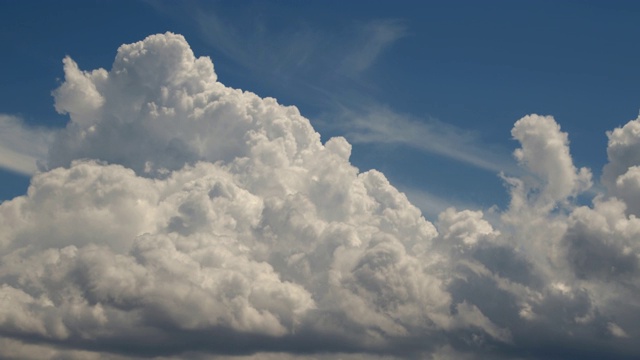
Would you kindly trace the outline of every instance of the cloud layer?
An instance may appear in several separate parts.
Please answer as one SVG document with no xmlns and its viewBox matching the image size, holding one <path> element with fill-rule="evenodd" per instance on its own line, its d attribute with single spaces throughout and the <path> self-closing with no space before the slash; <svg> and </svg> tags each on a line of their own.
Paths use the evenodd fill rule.
<svg viewBox="0 0 640 360">
<path fill-rule="evenodd" d="M 511 133 L 522 145 L 514 154 L 528 176 L 505 179 L 512 198 L 509 208 L 487 220 L 482 211 L 447 209 L 433 225 L 378 171 L 361 172 L 349 163 L 351 145 L 341 136 L 324 142 L 298 110 L 219 83 L 210 58 L 195 57 L 184 37 L 166 32 L 119 48 L 111 70 L 82 71 L 71 58 L 64 58 L 65 82 L 54 92 L 56 109 L 71 119 L 50 146 L 46 171 L 33 176 L 28 193 L 0 205 L 0 358 L 105 358 L 241 356 L 245 357 L 358 358 L 376 357 L 482 359 L 521 358 L 540 359 L 637 358 L 640 346 L 631 339 L 640 337 L 639 254 L 640 171 L 635 157 L 640 145 L 639 118 L 609 134 L 609 161 L 602 179 L 609 192 L 596 197 L 592 206 L 575 206 L 573 199 L 591 186 L 591 171 L 574 167 L 567 138 L 553 118 L 531 115 L 517 121 Z"/>
</svg>

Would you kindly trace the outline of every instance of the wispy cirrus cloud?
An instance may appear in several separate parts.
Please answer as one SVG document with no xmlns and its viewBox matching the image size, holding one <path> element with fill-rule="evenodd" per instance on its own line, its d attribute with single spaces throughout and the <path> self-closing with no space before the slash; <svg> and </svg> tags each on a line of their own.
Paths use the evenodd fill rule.
<svg viewBox="0 0 640 360">
<path fill-rule="evenodd" d="M 16 116 L 4 114 L 0 114 L 0 167 L 24 175 L 31 175 L 38 171 L 38 163 L 46 159 L 49 146 L 53 140 L 54 130 L 42 127 L 36 127 L 27 125 L 23 120 Z"/>
<path fill-rule="evenodd" d="M 345 23 L 330 31 L 325 28 L 321 29 L 308 22 L 299 21 L 288 24 L 275 24 L 254 13 L 247 11 L 247 27 L 241 28 L 220 16 L 215 9 L 209 10 L 198 9 L 193 16 L 204 39 L 212 46 L 244 67 L 262 72 L 267 71 L 284 75 L 309 77 L 324 76 L 343 76 L 354 78 L 369 69 L 383 53 L 397 41 L 407 35 L 407 24 L 399 19 L 383 19 L 360 22 Z"/>
<path fill-rule="evenodd" d="M 341 70 L 349 74 L 358 74 L 365 71 L 372 66 L 372 65 L 381 54 L 395 42 L 407 35 L 407 23 L 398 19 L 385 19 L 383 20 L 376 20 L 359 24 L 356 27 L 356 35 L 353 40 L 357 41 L 359 45 L 352 47 L 346 53 L 342 62 Z"/>
<path fill-rule="evenodd" d="M 457 127 L 432 118 L 422 119 L 406 114 L 397 113 L 388 107 L 374 104 L 364 107 L 359 107 L 358 111 L 344 108 L 340 116 L 341 120 L 333 123 L 344 131 L 346 137 L 355 144 L 391 144 L 408 146 L 416 149 L 446 157 L 478 168 L 496 172 L 516 173 L 520 171 L 508 150 L 482 141 L 479 135 L 468 130 Z"/>
</svg>

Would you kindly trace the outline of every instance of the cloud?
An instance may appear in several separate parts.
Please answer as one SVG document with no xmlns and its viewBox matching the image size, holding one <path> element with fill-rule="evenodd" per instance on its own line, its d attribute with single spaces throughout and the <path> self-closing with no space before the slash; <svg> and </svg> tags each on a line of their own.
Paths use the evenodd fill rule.
<svg viewBox="0 0 640 360">
<path fill-rule="evenodd" d="M 638 166 L 640 162 L 640 118 L 631 121 L 626 124 L 607 133 L 609 139 L 608 143 L 607 152 L 609 163 L 604 167 L 602 177 L 602 182 L 609 191 L 610 194 L 618 197 L 624 200 L 629 213 L 636 215 L 640 215 L 640 186 L 639 177 L 640 175 Z"/>
<path fill-rule="evenodd" d="M 511 204 L 512 210 L 520 206 L 541 208 L 545 211 L 569 197 L 573 197 L 587 190 L 592 186 L 590 169 L 586 168 L 576 169 L 573 163 L 569 150 L 568 134 L 561 131 L 559 126 L 551 116 L 529 115 L 515 122 L 512 132 L 513 137 L 520 142 L 522 147 L 515 150 L 514 155 L 522 167 L 527 169 L 531 176 L 524 177 L 524 181 L 515 180 Z"/>
<path fill-rule="evenodd" d="M 0 114 L 0 167 L 20 174 L 31 175 L 38 171 L 38 164 L 45 160 L 49 146 L 52 141 L 55 130 L 42 127 L 36 127 L 25 124 L 23 120 L 18 117 L 4 114 Z"/>
<path fill-rule="evenodd" d="M 572 200 L 590 185 L 590 171 L 573 166 L 567 137 L 552 117 L 530 115 L 516 122 L 512 133 L 522 146 L 516 153 L 524 175 L 505 176 L 513 202 L 503 212 L 447 208 L 433 225 L 378 171 L 359 172 L 349 161 L 351 146 L 343 136 L 321 142 L 318 134 L 296 108 L 218 83 L 210 58 L 196 57 L 182 36 L 166 32 L 119 48 L 111 69 L 81 71 L 71 58 L 64 59 L 65 81 L 54 93 L 56 109 L 71 118 L 65 129 L 56 133 L 43 171 L 33 176 L 28 193 L 0 205 L 0 358 L 221 358 L 420 358 L 505 359 L 638 358 L 640 329 L 638 222 L 635 216 L 626 212 L 628 199 L 601 193 L 591 206 L 576 206 Z M 619 174 L 636 173 L 631 164 Z M 463 149 L 469 143 L 459 134 Z M 621 183 L 634 182 L 630 174 Z"/>
<path fill-rule="evenodd" d="M 480 206 L 463 202 L 452 197 L 439 196 L 433 193 L 425 191 L 422 189 L 415 187 L 396 185 L 408 198 L 412 204 L 419 208 L 426 219 L 437 219 L 439 214 L 451 207 L 467 209 L 476 209 Z"/>
<path fill-rule="evenodd" d="M 496 172 L 505 171 L 511 173 L 517 173 L 518 171 L 513 160 L 499 149 L 492 148 L 483 144 L 476 135 L 466 130 L 442 122 L 435 119 L 424 120 L 396 112 L 387 107 L 371 104 L 362 111 L 357 111 L 345 109 L 340 116 L 341 120 L 338 126 L 344 132 L 346 137 L 355 143 L 394 144 L 403 145 L 444 156 L 479 168 Z"/>
<path fill-rule="evenodd" d="M 215 6 L 208 8 L 195 8 L 186 16 L 194 20 L 203 38 L 212 46 L 242 66 L 259 74 L 264 74 L 266 69 L 279 77 L 291 78 L 295 76 L 308 77 L 334 77 L 338 75 L 355 78 L 370 68 L 383 53 L 396 42 L 407 35 L 407 25 L 400 19 L 382 19 L 363 22 L 339 23 L 329 32 L 322 30 L 313 23 L 301 20 L 284 23 L 269 20 L 260 14 L 264 12 L 262 3 L 252 3 L 246 12 L 246 26 L 240 27 L 230 23 L 225 19 L 225 10 Z M 156 3 L 156 9 L 175 16 L 170 4 Z"/>
<path fill-rule="evenodd" d="M 621 201 L 614 199 L 605 201 L 597 198 L 593 209 L 584 207 L 575 210 L 569 222 L 570 226 L 564 240 L 567 244 L 569 255 L 568 259 L 578 276 L 582 278 L 589 278 L 596 277 L 604 279 L 633 276 L 637 275 L 639 263 L 638 255 L 640 248 L 636 240 L 640 233 L 640 222 L 636 217 L 626 218 L 625 213 L 625 206 Z"/>
<path fill-rule="evenodd" d="M 271 91 L 304 108 L 311 108 L 319 112 L 333 111 L 348 98 L 353 99 L 362 92 L 374 93 L 376 89 L 369 76 L 373 67 L 400 41 L 408 35 L 408 24 L 401 19 L 385 18 L 362 21 L 337 17 L 330 28 L 315 21 L 313 16 L 283 19 L 281 15 L 290 11 L 286 6 L 255 1 L 242 8 L 223 6 L 212 2 L 204 6 L 193 1 L 187 6 L 179 6 L 169 1 L 147 1 L 155 10 L 180 22 L 189 24 L 202 42 L 211 48 L 217 56 L 220 63 L 227 61 L 224 74 L 254 84 L 268 84 Z"/>
<path fill-rule="evenodd" d="M 359 36 L 361 41 L 356 51 L 347 54 L 342 63 L 342 70 L 348 73 L 353 73 L 358 74 L 370 68 L 374 62 L 384 50 L 399 39 L 405 36 L 407 31 L 406 26 L 401 20 L 379 20 L 363 24 L 358 27 Z"/>
</svg>

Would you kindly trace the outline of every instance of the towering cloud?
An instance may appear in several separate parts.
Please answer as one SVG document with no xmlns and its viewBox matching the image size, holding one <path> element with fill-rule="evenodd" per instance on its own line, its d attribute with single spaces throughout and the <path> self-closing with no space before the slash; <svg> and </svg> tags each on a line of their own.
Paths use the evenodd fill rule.
<svg viewBox="0 0 640 360">
<path fill-rule="evenodd" d="M 631 340 L 640 336 L 639 223 L 635 216 L 638 164 L 624 149 L 640 142 L 640 133 L 617 129 L 610 136 L 610 161 L 604 176 L 611 193 L 597 196 L 592 207 L 574 207 L 572 199 L 591 185 L 590 171 L 573 166 L 567 138 L 553 118 L 530 115 L 516 122 L 512 134 L 522 145 L 515 155 L 530 175 L 509 179 L 512 204 L 491 224 L 480 211 L 447 209 L 433 225 L 378 171 L 361 172 L 349 163 L 351 144 L 339 136 L 324 143 L 298 110 L 219 83 L 210 58 L 196 58 L 183 36 L 166 33 L 120 47 L 111 70 L 82 71 L 71 58 L 64 58 L 65 81 L 54 93 L 56 110 L 71 117 L 67 127 L 55 136 L 44 171 L 33 177 L 28 194 L 0 204 L 0 358 L 100 358 L 252 356 L 260 358 L 362 358 L 384 356 L 431 358 L 631 358 L 640 356 L 640 346 Z"/>
</svg>

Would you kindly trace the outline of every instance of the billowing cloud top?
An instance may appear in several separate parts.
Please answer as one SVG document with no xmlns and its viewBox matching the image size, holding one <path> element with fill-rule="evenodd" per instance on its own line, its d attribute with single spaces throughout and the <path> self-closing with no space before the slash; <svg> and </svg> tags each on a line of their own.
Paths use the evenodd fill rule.
<svg viewBox="0 0 640 360">
<path fill-rule="evenodd" d="M 322 144 L 319 135 L 297 109 L 219 84 L 210 58 L 196 58 L 183 36 L 167 33 L 120 47 L 111 70 L 82 71 L 71 58 L 64 58 L 65 82 L 54 92 L 56 109 L 72 119 L 49 148 L 48 170 L 33 177 L 28 194 L 0 204 L 0 356 L 7 358 L 54 358 L 255 355 L 276 357 L 389 356 L 425 358 L 631 358 L 640 356 L 640 346 L 631 339 L 640 337 L 639 285 L 640 221 L 634 216 L 640 208 L 640 163 L 633 156 L 640 148 L 639 119 L 611 132 L 605 180 L 612 194 L 596 196 L 593 207 L 574 207 L 572 199 L 591 186 L 590 170 L 575 168 L 569 152 L 568 138 L 552 117 L 528 116 L 516 122 L 512 134 L 523 145 L 514 153 L 530 176 L 506 179 L 512 197 L 511 206 L 490 223 L 481 211 L 447 209 L 433 225 L 377 170 L 361 173 L 348 162 L 352 146 L 341 136 Z"/>
</svg>

